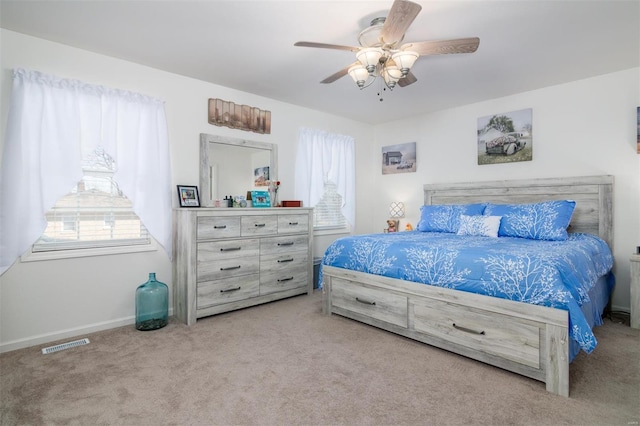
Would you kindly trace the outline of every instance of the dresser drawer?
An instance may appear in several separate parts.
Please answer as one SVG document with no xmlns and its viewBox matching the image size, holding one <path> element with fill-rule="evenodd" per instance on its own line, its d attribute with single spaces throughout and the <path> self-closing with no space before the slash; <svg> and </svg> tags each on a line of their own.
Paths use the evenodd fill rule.
<svg viewBox="0 0 640 426">
<path fill-rule="evenodd" d="M 260 241 L 260 252 L 263 253 L 276 254 L 300 251 L 308 252 L 309 246 L 309 237 L 306 235 L 295 235 L 280 237 L 274 237 L 262 238 Z"/>
<path fill-rule="evenodd" d="M 242 216 L 241 221 L 241 236 L 257 236 L 273 234 L 277 234 L 277 216 L 273 215 L 270 216 L 267 215 L 263 216 Z"/>
<path fill-rule="evenodd" d="M 213 261 L 202 261 L 199 259 L 197 263 L 197 283 L 244 275 L 259 273 L 259 256 L 251 256 L 249 257 L 236 257 L 228 259 L 224 259 Z"/>
<path fill-rule="evenodd" d="M 502 357 L 535 368 L 539 368 L 540 328 L 535 324 L 487 311 L 432 299 L 416 298 L 413 307 L 413 324 L 416 331 L 433 336 L 477 350 Z"/>
<path fill-rule="evenodd" d="M 240 229 L 240 217 L 213 217 L 203 216 L 197 218 L 197 234 L 196 236 L 198 240 L 224 238 L 239 237 L 241 234 Z"/>
<path fill-rule="evenodd" d="M 198 262 L 208 262 L 217 260 L 234 258 L 239 257 L 254 257 L 259 255 L 260 245 L 260 239 L 238 239 L 236 240 L 229 240 L 206 242 L 198 243 L 197 254 L 198 258 Z"/>
<path fill-rule="evenodd" d="M 260 267 L 260 295 L 301 287 L 308 286 L 309 272 L 308 256 L 304 253 L 297 253 L 277 255 L 271 255 L 261 256 Z"/>
<path fill-rule="evenodd" d="M 407 298 L 406 296 L 390 293 L 386 291 L 368 287 L 340 279 L 333 278 L 332 283 L 332 302 L 333 306 L 406 328 L 408 319 Z"/>
<path fill-rule="evenodd" d="M 302 214 L 296 215 L 290 214 L 292 215 L 278 215 L 278 234 L 291 233 L 299 233 L 301 232 L 308 233 L 309 229 L 309 215 Z"/>
<path fill-rule="evenodd" d="M 197 309 L 201 309 L 217 305 L 246 299 L 247 298 L 259 296 L 259 274 L 253 274 L 244 276 L 229 278 L 222 281 L 210 281 L 199 283 L 197 287 Z"/>
</svg>

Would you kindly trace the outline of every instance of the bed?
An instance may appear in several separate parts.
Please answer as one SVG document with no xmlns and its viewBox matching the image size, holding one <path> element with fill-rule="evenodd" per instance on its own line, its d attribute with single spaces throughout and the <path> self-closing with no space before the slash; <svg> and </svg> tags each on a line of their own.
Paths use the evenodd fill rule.
<svg viewBox="0 0 640 426">
<path fill-rule="evenodd" d="M 321 264 L 323 311 L 326 315 L 337 314 L 544 382 L 549 392 L 569 397 L 569 364 L 579 350 L 592 351 L 596 343 L 590 328 L 601 323 L 601 315 L 607 304 L 613 285 L 612 260 L 612 176 L 580 177 L 424 185 L 424 206 L 487 204 L 494 206 L 574 200 L 566 241 L 540 241 L 541 250 L 537 242 L 525 241 L 525 246 L 511 244 L 522 243 L 521 238 L 491 238 L 472 236 L 458 244 L 454 233 L 413 232 L 347 237 L 336 240 L 327 250 Z M 546 292 L 561 295 L 556 299 L 550 296 L 515 297 L 486 290 L 500 284 L 498 274 L 492 283 L 486 270 L 503 267 L 497 259 L 504 254 L 506 263 L 522 259 L 518 254 L 537 252 L 542 256 L 537 265 L 533 260 L 526 266 L 529 270 L 551 263 L 555 267 L 530 277 L 534 285 L 550 285 L 557 280 L 572 281 L 574 286 Z M 409 247 L 393 252 L 391 247 L 402 240 L 410 240 L 413 248 L 420 251 L 424 244 L 442 244 L 447 247 L 457 244 L 456 253 L 466 252 L 477 257 L 456 271 L 465 270 L 463 277 L 450 274 L 443 279 L 431 273 L 418 274 L 403 266 L 411 262 Z M 369 266 L 353 266 L 337 252 L 350 253 L 352 259 L 360 246 L 367 245 L 367 249 L 382 244 L 395 261 L 386 265 L 384 257 L 368 257 Z M 561 269 L 558 258 L 552 257 L 552 248 L 561 244 L 563 248 L 559 257 L 569 265 Z M 473 270 L 480 268 L 484 272 L 473 284 Z M 495 243 L 493 247 L 481 245 L 487 241 Z M 565 243 L 573 248 L 564 250 Z"/>
</svg>

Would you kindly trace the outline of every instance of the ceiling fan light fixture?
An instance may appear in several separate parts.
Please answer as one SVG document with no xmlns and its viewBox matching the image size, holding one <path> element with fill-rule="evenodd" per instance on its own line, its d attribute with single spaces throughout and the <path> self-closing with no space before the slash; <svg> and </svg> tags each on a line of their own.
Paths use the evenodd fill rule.
<svg viewBox="0 0 640 426">
<path fill-rule="evenodd" d="M 412 51 L 401 51 L 392 55 L 391 58 L 395 63 L 401 71 L 403 77 L 407 75 L 411 68 L 419 57 L 419 53 Z"/>
<path fill-rule="evenodd" d="M 364 88 L 366 80 L 369 78 L 369 73 L 365 67 L 361 64 L 357 64 L 349 68 L 348 73 L 356 84 L 357 84 L 359 88 Z"/>
<path fill-rule="evenodd" d="M 383 54 L 383 50 L 379 48 L 371 47 L 373 48 L 366 48 L 360 49 L 356 55 L 357 60 L 365 67 L 369 74 L 373 74 Z"/>
<path fill-rule="evenodd" d="M 366 28 L 359 33 L 358 40 L 359 44 L 364 47 L 370 47 L 381 46 L 382 44 L 381 34 L 384 22 L 385 22 L 386 18 L 380 17 L 372 20 L 369 27 Z"/>
</svg>

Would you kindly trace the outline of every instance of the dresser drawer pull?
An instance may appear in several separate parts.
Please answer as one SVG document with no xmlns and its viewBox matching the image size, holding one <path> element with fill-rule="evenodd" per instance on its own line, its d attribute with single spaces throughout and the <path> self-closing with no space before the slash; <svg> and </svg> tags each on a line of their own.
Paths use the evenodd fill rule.
<svg viewBox="0 0 640 426">
<path fill-rule="evenodd" d="M 255 227 L 264 227 L 267 225 L 263 223 L 260 224 L 254 224 Z"/>
<path fill-rule="evenodd" d="M 286 278 L 276 280 L 279 282 L 284 282 L 289 281 L 294 279 L 294 277 L 290 277 Z"/>
<path fill-rule="evenodd" d="M 239 266 L 236 266 L 220 268 L 221 271 L 225 271 L 239 269 L 241 268 L 241 265 L 237 265 Z"/>
<path fill-rule="evenodd" d="M 227 248 L 221 248 L 220 251 L 223 252 L 232 251 L 236 251 L 241 250 L 241 247 L 231 247 Z"/>
<path fill-rule="evenodd" d="M 225 225 L 216 225 L 215 224 L 214 229 L 226 229 L 227 226 Z"/>
<path fill-rule="evenodd" d="M 290 259 L 280 259 L 276 262 L 281 263 L 291 262 L 295 259 L 291 258 L 288 258 Z"/>
<path fill-rule="evenodd" d="M 467 328 L 466 327 L 458 326 L 454 323 L 452 325 L 455 329 L 469 333 L 474 334 L 481 335 L 485 335 L 485 331 L 478 331 Z"/>
<path fill-rule="evenodd" d="M 235 288 L 232 288 L 220 290 L 221 293 L 232 292 L 237 291 L 241 289 L 241 286 L 239 286 Z"/>
<path fill-rule="evenodd" d="M 369 305 L 376 305 L 376 302 L 374 301 L 370 301 L 358 298 L 357 296 L 356 298 L 355 298 L 357 302 Z"/>
<path fill-rule="evenodd" d="M 294 245 L 294 242 L 287 242 L 285 243 L 279 243 L 276 245 L 281 246 L 290 246 Z"/>
<path fill-rule="evenodd" d="M 296 222 L 289 222 L 289 225 L 294 226 L 298 225 L 300 223 Z"/>
</svg>

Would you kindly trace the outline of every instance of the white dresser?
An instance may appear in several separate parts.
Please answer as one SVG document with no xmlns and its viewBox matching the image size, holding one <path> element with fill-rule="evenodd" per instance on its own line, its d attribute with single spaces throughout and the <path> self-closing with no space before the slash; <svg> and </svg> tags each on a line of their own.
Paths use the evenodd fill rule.
<svg viewBox="0 0 640 426">
<path fill-rule="evenodd" d="M 182 208 L 174 210 L 174 226 L 175 232 L 173 274 L 173 290 L 174 316 L 190 326 L 199 318 L 305 293 L 313 294 L 312 232 L 313 208 Z"/>
</svg>

